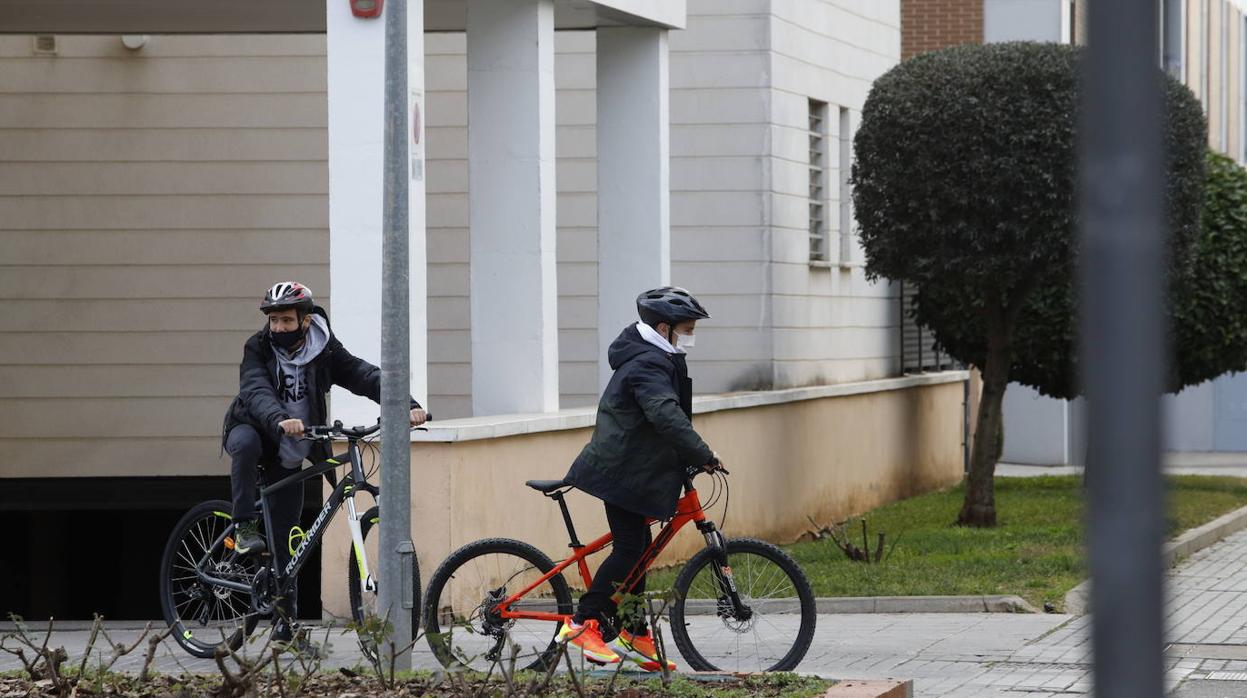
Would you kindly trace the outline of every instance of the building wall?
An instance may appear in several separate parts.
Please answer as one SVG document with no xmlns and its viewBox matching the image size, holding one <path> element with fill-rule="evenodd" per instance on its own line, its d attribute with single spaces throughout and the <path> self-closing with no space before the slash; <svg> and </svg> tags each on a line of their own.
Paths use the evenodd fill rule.
<svg viewBox="0 0 1247 698">
<path fill-rule="evenodd" d="M 969 43 L 982 43 L 984 34 L 984 0 L 901 0 L 903 43 L 902 58 L 908 58 L 920 53 L 941 48 Z"/>
<path fill-rule="evenodd" d="M 849 108 L 854 125 L 872 80 L 899 60 L 899 10 L 895 3 L 812 0 L 694 0 L 688 4 L 688 29 L 670 34 L 671 280 L 694 291 L 715 317 L 698 328 L 702 339 L 689 360 L 699 393 L 869 379 L 896 372 L 895 328 L 898 322 L 891 287 L 866 283 L 856 243 L 847 266 L 811 268 L 808 259 L 808 98 Z M 447 418 L 471 414 L 468 282 L 465 41 L 461 33 L 428 36 L 428 114 L 430 401 Z M 556 45 L 560 401 L 563 408 L 595 404 L 597 397 L 596 280 L 595 39 L 593 32 L 559 32 Z M 832 210 L 839 205 L 839 192 L 832 187 Z"/>
<path fill-rule="evenodd" d="M 958 482 L 962 476 L 962 382 L 956 381 L 891 390 L 697 414 L 695 424 L 722 455 L 730 472 L 731 495 L 708 510 L 715 522 L 723 520 L 723 503 L 731 502 L 724 530 L 728 536 L 754 536 L 781 543 L 792 542 L 810 529 L 809 517 L 820 523 L 840 521 L 885 503 Z M 559 478 L 590 436 L 589 427 L 448 443 L 415 443 L 412 448 L 412 527 L 417 553 L 427 581 L 435 565 L 458 547 L 479 538 L 505 536 L 527 541 L 557 560 L 567 554 L 567 536 L 556 504 L 521 484 L 527 479 Z M 328 527 L 323 549 L 322 584 L 326 614 L 347 616 L 345 585 L 350 540 L 346 525 L 339 520 Z M 590 540 L 607 529 L 600 501 L 575 491 L 567 499 L 581 540 Z M 676 537 L 660 563 L 678 564 L 705 544 L 691 527 Z M 709 505 L 710 481 L 700 477 L 696 484 Z M 375 541 L 370 541 L 370 560 L 376 560 Z M 601 555 L 589 559 L 592 565 L 600 564 Z"/>
<path fill-rule="evenodd" d="M 218 442 L 223 411 L 236 391 L 243 340 L 263 324 L 256 307 L 263 291 L 277 279 L 298 278 L 309 284 L 323 302 L 329 297 L 324 36 L 154 36 L 141 51 L 126 51 L 117 36 L 59 36 L 56 56 L 35 56 L 30 35 L 0 36 L 0 266 L 0 447 L 22 457 L 6 460 L 1 476 L 115 475 L 125 471 L 164 475 L 223 474 Z"/>
<path fill-rule="evenodd" d="M 768 0 L 733 1 L 695 0 L 688 5 L 688 29 L 671 34 L 671 282 L 691 289 L 714 316 L 698 326 L 699 343 L 688 359 L 698 393 L 766 387 L 772 382 L 771 309 L 766 299 L 771 290 L 767 268 L 768 242 L 774 217 L 767 195 L 773 133 L 767 124 L 772 110 L 770 12 Z"/>
<path fill-rule="evenodd" d="M 899 301 L 893 284 L 868 282 L 865 277 L 864 257 L 853 229 L 849 191 L 838 184 L 849 174 L 841 165 L 840 147 L 851 148 L 853 131 L 860 121 L 861 108 L 875 79 L 900 61 L 901 21 L 899 3 L 838 0 L 797 0 L 772 3 L 771 34 L 772 48 L 770 196 L 770 288 L 773 319 L 773 387 L 787 387 L 864 380 L 896 374 L 898 368 Z M 809 232 L 809 115 L 811 98 L 827 104 L 826 215 L 830 248 L 827 263 L 811 262 Z M 841 226 L 841 205 L 849 214 L 847 226 Z"/>
</svg>

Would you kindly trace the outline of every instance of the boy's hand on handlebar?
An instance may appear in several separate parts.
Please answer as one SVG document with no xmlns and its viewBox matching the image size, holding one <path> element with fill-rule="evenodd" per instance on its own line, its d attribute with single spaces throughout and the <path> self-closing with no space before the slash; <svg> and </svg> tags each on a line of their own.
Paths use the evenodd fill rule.
<svg viewBox="0 0 1247 698">
<path fill-rule="evenodd" d="M 421 408 L 411 409 L 410 416 L 410 426 L 417 427 L 422 425 L 428 421 L 427 412 Z"/>
<path fill-rule="evenodd" d="M 306 430 L 305 426 L 301 419 L 295 418 L 281 421 L 278 426 L 285 435 L 294 436 L 303 435 Z"/>
<path fill-rule="evenodd" d="M 723 466 L 722 462 L 717 453 L 718 452 L 712 452 L 712 456 L 711 460 L 702 466 L 703 470 L 708 473 L 713 473 L 718 470 L 721 470 L 726 473 L 727 471 Z"/>
</svg>

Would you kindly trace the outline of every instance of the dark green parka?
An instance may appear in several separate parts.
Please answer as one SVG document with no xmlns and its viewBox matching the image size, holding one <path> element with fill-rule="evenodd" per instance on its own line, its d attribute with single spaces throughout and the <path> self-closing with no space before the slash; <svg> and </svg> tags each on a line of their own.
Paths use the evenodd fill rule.
<svg viewBox="0 0 1247 698">
<path fill-rule="evenodd" d="M 608 361 L 614 373 L 600 400 L 593 437 L 576 459 L 565 479 L 571 485 L 618 507 L 657 519 L 671 518 L 680 495 L 686 468 L 707 464 L 714 454 L 693 428 L 691 422 L 692 385 L 683 354 L 671 354 L 643 339 L 634 324 L 624 330 L 608 349 Z"/>
</svg>

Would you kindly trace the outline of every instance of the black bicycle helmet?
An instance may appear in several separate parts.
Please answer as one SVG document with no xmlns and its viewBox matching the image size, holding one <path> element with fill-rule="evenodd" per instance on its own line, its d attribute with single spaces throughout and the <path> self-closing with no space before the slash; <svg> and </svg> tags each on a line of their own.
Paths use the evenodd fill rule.
<svg viewBox="0 0 1247 698">
<path fill-rule="evenodd" d="M 687 290 L 678 287 L 667 286 L 647 291 L 639 295 L 636 302 L 639 316 L 644 323 L 653 327 L 664 322 L 673 325 L 683 322 L 711 318 L 710 314 L 703 307 Z"/>
<path fill-rule="evenodd" d="M 296 309 L 301 316 L 311 311 L 314 304 L 312 293 L 309 288 L 297 282 L 288 281 L 277 283 L 269 289 L 260 305 L 260 311 L 266 315 L 272 312 L 292 308 Z"/>
</svg>

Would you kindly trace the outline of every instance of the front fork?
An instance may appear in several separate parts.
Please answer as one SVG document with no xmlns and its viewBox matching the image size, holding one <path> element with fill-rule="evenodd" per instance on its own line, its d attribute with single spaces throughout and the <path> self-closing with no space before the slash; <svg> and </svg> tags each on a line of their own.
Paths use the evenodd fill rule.
<svg viewBox="0 0 1247 698">
<path fill-rule="evenodd" d="M 696 524 L 705 539 L 707 546 L 712 552 L 713 565 L 712 570 L 720 592 L 717 611 L 720 616 L 730 616 L 742 621 L 750 619 L 752 615 L 752 609 L 742 601 L 734 581 L 733 571 L 727 558 L 726 540 L 721 532 L 717 530 L 713 522 L 703 521 Z"/>
<path fill-rule="evenodd" d="M 359 572 L 361 591 L 365 593 L 370 592 L 375 593 L 377 589 L 376 582 L 370 573 L 365 550 L 361 524 L 362 517 L 357 511 L 354 500 L 355 492 L 353 489 L 346 498 L 347 520 L 352 539 L 354 552 Z"/>
</svg>

